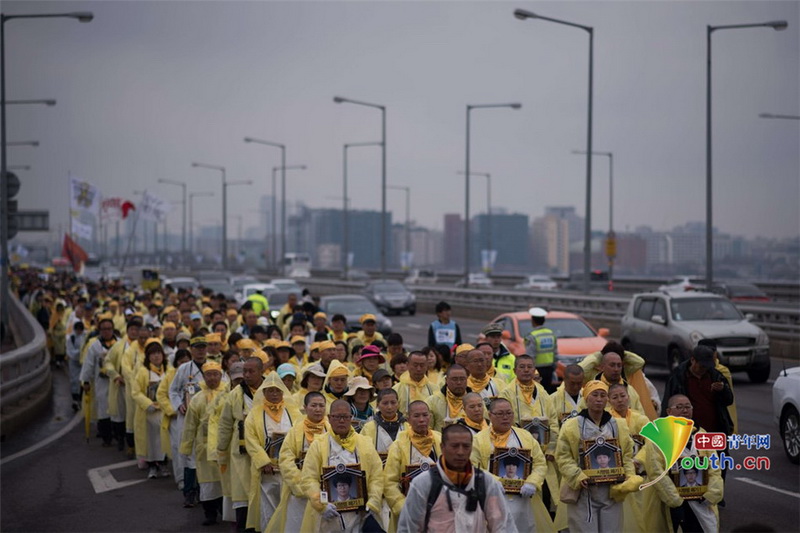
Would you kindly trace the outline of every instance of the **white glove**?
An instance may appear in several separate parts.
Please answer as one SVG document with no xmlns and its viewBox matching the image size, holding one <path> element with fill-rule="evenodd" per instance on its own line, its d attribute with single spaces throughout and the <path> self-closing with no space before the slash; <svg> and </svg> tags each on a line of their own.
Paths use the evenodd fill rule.
<svg viewBox="0 0 800 533">
<path fill-rule="evenodd" d="M 530 483 L 525 483 L 520 490 L 520 496 L 530 498 L 536 494 L 536 486 Z"/>
<path fill-rule="evenodd" d="M 340 517 L 336 507 L 333 503 L 328 503 L 326 509 L 322 512 L 322 517 L 327 520 L 331 520 Z"/>
</svg>

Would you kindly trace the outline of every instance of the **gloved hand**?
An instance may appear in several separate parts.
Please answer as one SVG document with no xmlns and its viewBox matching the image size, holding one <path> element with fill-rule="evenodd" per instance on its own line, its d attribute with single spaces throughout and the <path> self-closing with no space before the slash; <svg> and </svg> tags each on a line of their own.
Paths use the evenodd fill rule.
<svg viewBox="0 0 800 533">
<path fill-rule="evenodd" d="M 536 486 L 530 483 L 525 483 L 520 490 L 520 496 L 530 498 L 536 495 Z"/>
<path fill-rule="evenodd" d="M 331 520 L 340 517 L 336 507 L 333 503 L 328 503 L 326 509 L 322 512 L 322 517 L 327 520 Z"/>
<path fill-rule="evenodd" d="M 639 487 L 644 481 L 642 477 L 637 475 L 633 475 L 628 477 L 624 482 L 610 486 L 609 496 L 616 502 L 623 502 L 627 494 L 635 492 L 639 490 Z"/>
<path fill-rule="evenodd" d="M 153 403 L 146 408 L 146 412 L 149 414 L 151 414 L 155 412 L 156 411 L 156 407 Z"/>
</svg>

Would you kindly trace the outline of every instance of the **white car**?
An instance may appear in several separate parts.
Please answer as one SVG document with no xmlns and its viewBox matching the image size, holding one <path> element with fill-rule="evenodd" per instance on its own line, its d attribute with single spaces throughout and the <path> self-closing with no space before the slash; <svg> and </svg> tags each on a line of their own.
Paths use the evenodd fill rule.
<svg viewBox="0 0 800 533">
<path fill-rule="evenodd" d="M 665 284 L 659 286 L 658 290 L 669 292 L 682 292 L 696 290 L 704 290 L 705 286 L 705 281 L 704 279 L 692 276 L 678 276 L 671 279 Z"/>
<path fill-rule="evenodd" d="M 470 273 L 466 279 L 462 278 L 457 281 L 455 285 L 457 287 L 480 288 L 492 288 L 493 283 L 490 277 L 484 273 Z"/>
<path fill-rule="evenodd" d="M 174 278 L 168 278 L 162 279 L 162 286 L 171 286 L 173 290 L 177 291 L 181 289 L 185 289 L 195 294 L 197 294 L 201 285 L 195 277 L 176 277 Z"/>
<path fill-rule="evenodd" d="M 545 275 L 530 275 L 525 278 L 523 282 L 515 285 L 515 289 L 529 290 L 550 291 L 556 290 L 558 288 L 558 284 L 551 278 Z"/>
<path fill-rule="evenodd" d="M 436 271 L 424 269 L 412 269 L 404 281 L 405 284 L 436 284 L 437 278 Z"/>
<path fill-rule="evenodd" d="M 773 408 L 774 420 L 778 426 L 784 449 L 787 456 L 792 463 L 796 464 L 800 463 L 800 367 L 794 367 L 780 371 L 773 386 Z"/>
<path fill-rule="evenodd" d="M 298 293 L 302 292 L 302 289 L 295 279 L 287 278 L 277 278 L 271 280 L 270 284 L 276 287 L 281 290 L 288 291 L 297 291 Z"/>
</svg>

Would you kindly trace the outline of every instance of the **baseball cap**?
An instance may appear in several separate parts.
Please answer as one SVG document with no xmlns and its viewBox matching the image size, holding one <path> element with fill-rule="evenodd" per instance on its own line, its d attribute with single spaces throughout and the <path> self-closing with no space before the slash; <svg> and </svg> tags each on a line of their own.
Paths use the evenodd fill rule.
<svg viewBox="0 0 800 533">
<path fill-rule="evenodd" d="M 366 313 L 361 316 L 359 320 L 360 323 L 363 324 L 368 321 L 377 322 L 375 315 L 370 313 Z"/>
<path fill-rule="evenodd" d="M 387 370 L 383 369 L 378 369 L 373 373 L 372 377 L 372 381 L 373 385 L 382 379 L 389 377 L 391 378 L 391 376 Z"/>
<path fill-rule="evenodd" d="M 503 326 L 499 323 L 489 323 L 483 330 L 482 333 L 487 336 L 492 335 L 502 335 L 503 330 Z"/>
<path fill-rule="evenodd" d="M 195 311 L 196 312 L 192 312 L 190 316 L 191 320 L 196 320 L 194 319 L 200 320 L 202 319 L 202 315 L 199 312 Z"/>
<path fill-rule="evenodd" d="M 191 339 L 190 344 L 190 346 L 194 347 L 195 346 L 206 346 L 207 342 L 204 336 L 199 336 Z"/>
<path fill-rule="evenodd" d="M 296 366 L 290 363 L 284 363 L 280 365 L 276 370 L 280 378 L 283 378 L 288 375 L 297 376 Z"/>
<path fill-rule="evenodd" d="M 231 379 L 243 378 L 243 372 L 244 362 L 233 362 L 229 367 L 229 375 Z"/>
</svg>

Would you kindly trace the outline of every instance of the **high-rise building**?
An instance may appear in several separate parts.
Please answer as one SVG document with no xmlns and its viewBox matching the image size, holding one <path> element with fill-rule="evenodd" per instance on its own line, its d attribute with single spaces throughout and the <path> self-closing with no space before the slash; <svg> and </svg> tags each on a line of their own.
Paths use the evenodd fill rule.
<svg viewBox="0 0 800 533">
<path fill-rule="evenodd" d="M 352 268 L 377 269 L 381 266 L 380 256 L 381 248 L 381 211 L 349 210 L 348 215 L 349 251 L 353 256 Z M 299 233 L 306 235 L 302 250 L 312 254 L 312 261 L 316 264 L 323 253 L 328 263 L 333 253 L 329 245 L 339 245 L 342 254 L 344 245 L 344 226 L 343 211 L 339 209 L 310 209 L 302 218 L 307 231 Z M 392 232 L 389 231 L 387 247 L 387 266 L 391 266 L 393 254 Z M 387 212 L 387 224 L 391 229 L 391 212 Z"/>
<path fill-rule="evenodd" d="M 462 217 L 458 214 L 444 214 L 444 265 L 446 269 L 460 270 L 463 266 L 464 262 L 464 225 Z"/>
<path fill-rule="evenodd" d="M 568 274 L 570 270 L 569 239 L 569 220 L 551 213 L 542 217 L 535 219 L 532 226 L 533 237 L 532 242 L 532 262 L 534 270 L 551 273 Z"/>
<path fill-rule="evenodd" d="M 553 216 L 567 221 L 569 242 L 583 241 L 585 235 L 584 218 L 577 215 L 575 207 L 569 206 L 549 206 L 545 208 L 545 216 Z"/>
<path fill-rule="evenodd" d="M 495 271 L 529 271 L 529 219 L 527 215 L 517 214 L 501 214 L 493 212 L 491 218 L 485 214 L 480 214 L 474 217 L 472 222 L 471 255 L 471 263 L 477 271 L 481 265 L 481 250 L 487 249 L 491 241 L 490 248 L 496 251 Z"/>
</svg>

